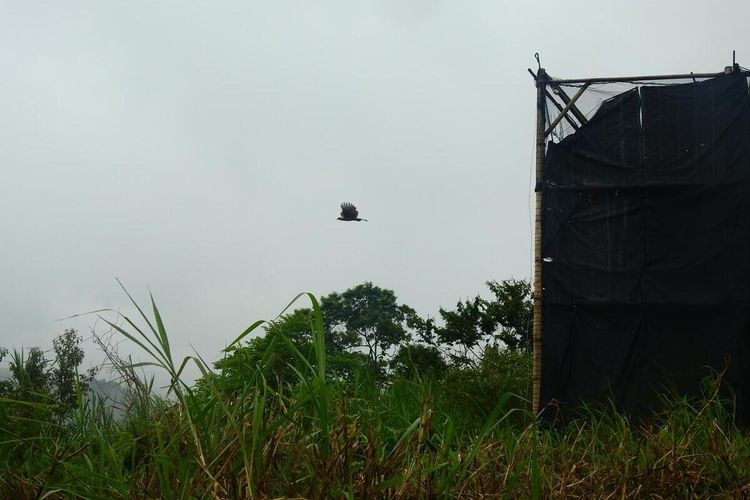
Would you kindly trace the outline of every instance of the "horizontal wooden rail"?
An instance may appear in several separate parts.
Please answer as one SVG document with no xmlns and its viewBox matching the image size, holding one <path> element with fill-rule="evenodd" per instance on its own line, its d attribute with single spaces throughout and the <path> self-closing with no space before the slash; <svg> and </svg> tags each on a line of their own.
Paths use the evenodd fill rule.
<svg viewBox="0 0 750 500">
<path fill-rule="evenodd" d="M 619 77 L 586 78 L 580 79 L 557 79 L 550 77 L 550 82 L 559 85 L 572 84 L 586 84 L 624 82 L 649 81 L 668 80 L 693 79 L 704 78 L 711 78 L 727 74 L 726 72 L 720 72 L 716 73 L 698 73 L 682 74 L 660 75 L 627 76 Z M 750 71 L 735 71 L 745 76 L 750 76 Z"/>
</svg>

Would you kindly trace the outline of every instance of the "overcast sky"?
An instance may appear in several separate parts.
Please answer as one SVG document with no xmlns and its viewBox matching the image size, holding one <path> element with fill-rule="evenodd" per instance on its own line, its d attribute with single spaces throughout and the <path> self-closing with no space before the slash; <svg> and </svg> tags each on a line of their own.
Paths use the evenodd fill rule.
<svg viewBox="0 0 750 500">
<path fill-rule="evenodd" d="M 119 277 L 139 301 L 146 301 L 149 287 L 155 295 L 178 355 L 188 353 L 190 343 L 209 360 L 255 319 L 273 318 L 298 291 L 322 295 L 367 281 L 395 290 L 400 300 L 429 316 L 463 298 L 485 292 L 484 281 L 531 276 L 530 181 L 534 135 L 535 90 L 526 68 L 535 66 L 535 51 L 551 76 L 574 77 L 721 71 L 736 48 L 740 65 L 750 66 L 747 25 L 750 1 L 581 2 L 392 0 L 192 2 L 37 2 L 26 0 L 0 4 L 0 346 L 50 346 L 53 335 L 73 326 L 86 335 L 95 318 L 55 321 L 73 314 L 109 307 L 133 313 L 114 278 Z M 337 222 L 340 202 L 352 200 L 369 223 Z M 91 348 L 90 362 L 101 357 Z"/>
</svg>

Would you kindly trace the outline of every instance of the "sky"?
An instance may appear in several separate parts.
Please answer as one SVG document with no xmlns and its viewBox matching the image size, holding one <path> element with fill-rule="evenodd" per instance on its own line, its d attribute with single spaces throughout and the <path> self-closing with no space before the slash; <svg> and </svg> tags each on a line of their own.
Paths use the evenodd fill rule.
<svg viewBox="0 0 750 500">
<path fill-rule="evenodd" d="M 302 1 L 42 2 L 30 0 L 0 3 L 0 347 L 51 346 L 52 337 L 68 328 L 106 332 L 95 315 L 59 320 L 104 307 L 135 314 L 116 278 L 145 306 L 153 292 L 178 358 L 195 350 L 210 360 L 256 319 L 273 319 L 297 293 L 308 291 L 320 296 L 368 281 L 395 291 L 400 300 L 428 317 L 464 298 L 487 293 L 484 281 L 531 276 L 531 172 L 533 167 L 535 89 L 526 68 L 536 68 L 535 51 L 550 75 L 562 78 L 722 71 L 736 48 L 738 63 L 750 67 L 747 31 L 750 2 L 644 1 L 614 2 L 383 0 Z M 336 220 L 341 202 L 352 201 L 369 222 L 343 223 Z M 87 346 L 87 363 L 100 362 L 102 354 Z"/>
</svg>

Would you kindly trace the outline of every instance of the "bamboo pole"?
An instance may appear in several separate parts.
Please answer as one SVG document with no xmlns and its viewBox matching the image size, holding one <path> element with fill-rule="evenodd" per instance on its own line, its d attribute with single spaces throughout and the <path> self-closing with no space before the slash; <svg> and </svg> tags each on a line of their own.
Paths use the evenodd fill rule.
<svg viewBox="0 0 750 500">
<path fill-rule="evenodd" d="M 711 78 L 720 76 L 726 74 L 726 72 L 716 72 L 714 73 L 699 73 L 681 74 L 659 75 L 628 76 L 616 77 L 591 78 L 575 79 L 555 79 L 551 81 L 556 85 L 577 84 L 582 84 L 586 83 L 590 84 L 603 83 L 626 82 L 648 81 L 667 80 L 672 80 L 704 78 Z M 750 71 L 736 71 L 744 76 L 750 76 Z"/>
<path fill-rule="evenodd" d="M 563 112 L 564 105 L 570 101 L 569 97 L 567 101 L 563 100 L 563 105 L 561 105 L 549 90 L 545 90 L 546 99 L 553 104 L 559 112 Z M 576 130 L 580 129 L 579 128 L 579 124 L 577 123 L 566 113 L 564 117 L 569 124 Z M 527 69 L 527 70 L 536 82 L 537 76 L 531 69 Z M 575 115 L 577 109 L 574 105 L 571 109 L 571 112 Z M 565 95 L 564 92 L 560 89 L 560 96 L 561 100 Z M 584 117 L 584 121 L 581 121 L 581 124 L 587 123 Z"/>
<path fill-rule="evenodd" d="M 545 136 L 549 134 L 557 125 L 572 107 L 574 107 L 575 103 L 584 92 L 589 85 L 587 82 L 586 84 L 582 85 L 578 91 L 570 101 L 566 105 L 555 120 L 554 120 L 544 132 Z"/>
<path fill-rule="evenodd" d="M 548 101 L 553 103 L 553 105 L 557 108 L 558 112 L 562 113 L 564 108 L 557 101 L 551 93 L 547 90 L 545 90 L 545 95 Z M 576 130 L 580 128 L 579 124 L 574 121 L 569 115 L 570 114 L 566 113 L 564 115 L 565 120 Z M 573 112 L 574 107 L 569 111 Z"/>
<path fill-rule="evenodd" d="M 542 335 L 543 329 L 542 304 L 542 207 L 542 191 L 537 188 L 535 194 L 534 259 L 534 270 L 533 285 L 534 305 L 532 346 L 533 350 L 532 369 L 532 408 L 535 415 L 539 414 L 540 408 L 542 355 Z M 545 96 L 548 77 L 543 68 L 538 71 L 536 82 L 537 94 L 536 159 L 536 186 L 540 186 L 543 180 L 543 167 L 545 151 Z"/>
<path fill-rule="evenodd" d="M 571 99 L 570 98 L 565 91 L 561 86 L 557 85 L 553 82 L 549 82 L 549 85 L 565 104 L 569 103 Z M 585 116 L 576 106 L 572 106 L 571 111 L 578 121 L 582 125 L 586 124 L 588 120 Z"/>
</svg>

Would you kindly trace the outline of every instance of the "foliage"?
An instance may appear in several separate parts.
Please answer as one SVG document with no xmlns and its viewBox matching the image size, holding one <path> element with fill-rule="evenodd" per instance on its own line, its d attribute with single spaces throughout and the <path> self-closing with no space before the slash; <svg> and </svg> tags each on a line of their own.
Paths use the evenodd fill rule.
<svg viewBox="0 0 750 500">
<path fill-rule="evenodd" d="M 255 369 L 247 368 L 245 384 L 231 395 L 220 387 L 221 375 L 205 378 L 205 390 L 201 396 L 179 378 L 184 366 L 192 362 L 208 374 L 208 366 L 197 357 L 174 360 L 164 324 L 155 305 L 150 318 L 141 309 L 143 326 L 124 316 L 128 330 L 109 322 L 123 336 L 144 349 L 152 364 L 169 374 L 175 399 L 167 400 L 153 395 L 152 384 L 134 376 L 140 364 L 111 358 L 130 388 L 129 408 L 121 421 L 112 420 L 97 404 L 79 405 L 74 418 L 62 426 L 45 420 L 33 436 L 7 435 L 0 442 L 0 494 L 3 498 L 82 497 L 190 498 L 307 497 L 385 498 L 500 497 L 506 498 L 703 497 L 737 498 L 747 496 L 750 479 L 750 438 L 733 424 L 731 405 L 719 398 L 720 379 L 708 386 L 702 400 L 672 400 L 670 409 L 641 427 L 612 412 L 590 412 L 582 419 L 555 426 L 538 426 L 525 410 L 513 407 L 511 394 L 494 392 L 514 387 L 521 391 L 529 359 L 522 351 L 484 347 L 473 379 L 455 378 L 467 368 L 452 366 L 441 383 L 427 378 L 397 378 L 384 387 L 368 372 L 357 373 L 348 384 L 328 377 L 328 360 L 321 309 L 311 295 L 312 352 L 306 355 L 281 333 L 277 336 L 286 347 L 297 379 L 288 379 L 288 391 L 275 391 L 264 374 L 265 356 Z M 482 412 L 463 416 L 456 405 L 461 401 L 481 401 L 485 396 Z M 263 323 L 255 322 L 230 347 L 230 352 Z M 465 390 L 486 377 L 488 384 L 474 391 Z M 454 404 L 444 397 L 454 391 Z"/>
<path fill-rule="evenodd" d="M 72 411 L 79 403 L 79 398 L 85 391 L 93 373 L 87 376 L 79 375 L 77 370 L 83 359 L 83 351 L 80 347 L 81 338 L 77 334 L 76 330 L 68 330 L 53 339 L 53 349 L 56 355 L 54 361 L 48 360 L 42 348 L 32 347 L 27 350 L 13 350 L 10 355 L 9 364 L 11 379 L 0 381 L 0 421 L 5 423 L 0 428 L 0 438 L 9 436 L 17 438 L 39 435 L 46 427 L 46 422 L 54 422 L 58 424 L 69 419 Z M 0 360 L 9 352 L 3 347 L 0 351 Z"/>
<path fill-rule="evenodd" d="M 82 339 L 75 329 L 67 329 L 53 340 L 53 348 L 56 357 L 55 366 L 50 375 L 55 394 L 59 402 L 65 407 L 72 407 L 76 404 L 77 392 L 81 386 L 81 378 L 78 373 L 78 369 L 84 359 L 84 352 L 80 345 Z"/>
<path fill-rule="evenodd" d="M 85 390 L 86 384 L 93 376 L 93 372 L 85 376 L 76 373 L 84 358 L 84 352 L 80 345 L 83 339 L 78 334 L 75 329 L 68 329 L 53 339 L 54 362 L 47 359 L 43 350 L 38 347 L 32 347 L 27 351 L 20 351 L 14 350 L 11 355 L 9 366 L 11 375 L 11 379 L 0 385 L 0 393 L 6 397 L 12 396 L 24 400 L 32 400 L 36 396 L 54 397 L 61 406 L 71 408 L 76 402 L 76 395 L 81 389 Z M 8 354 L 8 350 L 0 347 L 0 361 Z"/>
<path fill-rule="evenodd" d="M 297 368 L 298 356 L 301 355 L 310 366 L 315 367 L 317 362 L 314 355 L 313 342 L 313 312 L 308 308 L 302 308 L 280 316 L 267 324 L 264 335 L 258 336 L 239 344 L 227 352 L 224 358 L 214 363 L 214 368 L 219 371 L 223 390 L 232 395 L 240 394 L 246 386 L 246 381 L 260 373 L 264 378 L 268 386 L 277 391 L 286 389 L 299 381 L 299 373 Z M 335 380 L 352 380 L 358 372 L 368 370 L 370 365 L 368 357 L 362 353 L 335 349 L 327 357 L 328 376 Z M 201 379 L 197 382 L 201 390 L 206 390 L 206 381 Z"/>
<path fill-rule="evenodd" d="M 486 283 L 495 298 L 491 301 L 478 296 L 473 299 L 458 302 L 454 311 L 440 308 L 439 312 L 444 324 L 440 327 L 433 326 L 434 336 L 440 344 L 446 344 L 460 349 L 452 355 L 454 362 L 461 364 L 470 364 L 477 356 L 476 350 L 484 344 L 500 342 L 509 349 L 530 351 L 533 309 L 529 282 L 516 280 L 505 280 L 501 282 L 491 281 Z"/>
<path fill-rule="evenodd" d="M 531 361 L 528 355 L 521 351 L 501 349 L 496 346 L 486 346 L 482 351 L 479 362 L 475 365 L 452 367 L 441 382 L 436 403 L 438 407 L 469 428 L 474 428 L 487 419 L 497 400 L 497 394 L 512 394 L 509 406 L 527 411 L 531 410 L 529 398 L 531 374 Z"/>
<path fill-rule="evenodd" d="M 523 281 L 506 280 L 501 282 L 489 281 L 487 285 L 495 297 L 491 301 L 480 297 L 458 303 L 455 310 L 439 309 L 442 322 L 439 326 L 433 318 L 421 318 L 414 309 L 404 304 L 399 304 L 395 293 L 367 282 L 340 293 L 332 293 L 321 298 L 321 310 L 324 320 L 328 375 L 334 380 L 350 383 L 357 378 L 373 376 L 381 384 L 400 378 L 424 377 L 441 380 L 451 365 L 458 374 L 463 368 L 470 371 L 459 376 L 470 379 L 477 370 L 483 348 L 490 344 L 503 346 L 508 349 L 528 352 L 532 309 L 529 284 Z M 294 364 L 295 357 L 288 348 L 288 342 L 314 367 L 315 363 L 312 354 L 312 311 L 307 307 L 281 316 L 266 325 L 264 334 L 234 346 L 224 359 L 215 364 L 224 379 L 221 385 L 234 394 L 243 387 L 249 371 L 259 366 L 270 387 L 280 391 L 298 378 Z"/>
<path fill-rule="evenodd" d="M 14 350 L 10 362 L 10 370 L 12 377 L 13 390 L 18 394 L 25 398 L 30 398 L 32 394 L 41 394 L 49 391 L 50 375 L 48 369 L 49 362 L 46 358 L 43 351 L 38 347 L 33 347 L 29 349 L 27 355 L 22 348 L 21 352 Z"/>
<path fill-rule="evenodd" d="M 291 342 L 297 351 L 304 354 L 308 362 L 315 363 L 311 357 L 312 339 L 311 311 L 307 309 L 298 309 L 291 313 L 281 316 L 267 326 L 264 335 L 253 338 L 227 353 L 225 357 L 214 364 L 224 380 L 223 385 L 231 394 L 239 394 L 244 390 L 245 382 L 258 372 L 262 373 L 269 385 L 277 390 L 297 380 L 295 369 L 295 356 L 286 343 Z"/>
<path fill-rule="evenodd" d="M 494 296 L 493 300 L 486 303 L 484 326 L 484 330 L 490 332 L 494 340 L 502 343 L 510 349 L 524 350 L 530 352 L 533 320 L 533 303 L 530 283 L 523 280 L 503 280 L 502 282 L 488 281 L 487 285 Z"/>
<path fill-rule="evenodd" d="M 407 316 L 414 311 L 407 306 L 398 304 L 395 293 L 391 290 L 380 288 L 367 281 L 340 294 L 332 293 L 321 299 L 321 309 L 325 320 L 326 336 L 336 340 L 335 344 L 339 351 L 364 349 L 373 367 L 379 370 L 390 349 L 408 339 L 407 326 Z"/>
<path fill-rule="evenodd" d="M 444 376 L 448 369 L 448 365 L 444 359 L 439 349 L 432 345 L 412 344 L 405 344 L 398 348 L 397 352 L 390 361 L 389 365 L 395 377 L 407 379 L 422 378 L 427 378 L 433 380 L 441 380 Z"/>
<path fill-rule="evenodd" d="M 486 334 L 482 327 L 483 310 L 485 301 L 479 297 L 475 299 L 457 303 L 454 312 L 440 308 L 439 312 L 445 325 L 437 329 L 437 337 L 441 344 L 446 344 L 450 346 L 460 346 L 461 351 L 453 356 L 454 361 L 463 364 L 470 363 L 475 354 L 474 349 L 477 348 Z"/>
</svg>

